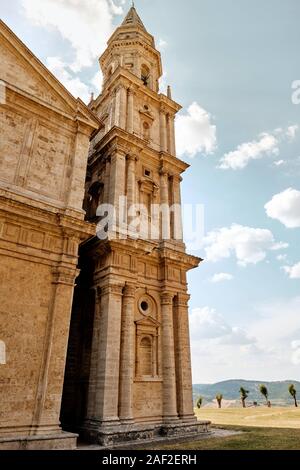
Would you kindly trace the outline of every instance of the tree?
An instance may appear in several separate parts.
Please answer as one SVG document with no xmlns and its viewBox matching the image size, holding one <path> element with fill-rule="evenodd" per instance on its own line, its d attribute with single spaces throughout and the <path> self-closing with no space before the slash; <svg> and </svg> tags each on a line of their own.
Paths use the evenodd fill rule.
<svg viewBox="0 0 300 470">
<path fill-rule="evenodd" d="M 216 398 L 218 404 L 218 408 L 220 408 L 221 410 L 222 404 L 223 396 L 222 394 L 218 394 L 217 393 Z"/>
<path fill-rule="evenodd" d="M 267 406 L 270 407 L 271 407 L 271 403 L 268 398 L 269 394 L 268 395 L 268 390 L 266 386 L 262 384 L 263 385 L 260 385 L 259 389 L 261 394 L 265 397 Z"/>
<path fill-rule="evenodd" d="M 296 396 L 296 392 L 297 393 L 294 385 L 292 383 L 288 388 L 290 394 L 294 400 L 295 406 L 296 407 L 298 407 Z"/>
<path fill-rule="evenodd" d="M 196 406 L 199 410 L 201 407 L 203 402 L 203 398 L 200 396 L 197 401 L 196 404 Z"/>
<path fill-rule="evenodd" d="M 248 396 L 249 392 L 249 391 L 246 390 L 242 387 L 240 387 L 240 395 L 242 403 L 243 408 L 246 408 L 246 400 Z"/>
</svg>

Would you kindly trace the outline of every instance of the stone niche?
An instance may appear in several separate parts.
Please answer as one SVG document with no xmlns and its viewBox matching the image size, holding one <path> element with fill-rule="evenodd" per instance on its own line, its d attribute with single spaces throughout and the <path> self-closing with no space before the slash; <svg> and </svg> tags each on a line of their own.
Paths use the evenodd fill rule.
<svg viewBox="0 0 300 470">
<path fill-rule="evenodd" d="M 161 355 L 161 347 L 160 343 L 161 337 L 161 331 L 160 314 L 158 304 L 155 298 L 144 292 L 140 292 L 137 298 L 136 304 L 135 323 L 135 358 L 134 391 L 134 415 L 136 420 L 151 421 L 155 422 L 161 420 L 162 410 L 161 400 L 162 386 Z"/>
</svg>

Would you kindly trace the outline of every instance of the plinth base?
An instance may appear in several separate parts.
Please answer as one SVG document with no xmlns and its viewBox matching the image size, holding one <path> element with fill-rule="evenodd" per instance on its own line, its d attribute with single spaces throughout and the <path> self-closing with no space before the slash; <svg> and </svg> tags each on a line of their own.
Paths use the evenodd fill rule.
<svg viewBox="0 0 300 470">
<path fill-rule="evenodd" d="M 48 435 L 23 436 L 0 437 L 0 451 L 5 450 L 75 450 L 77 447 L 77 441 L 78 435 L 76 434 L 64 432 L 58 432 L 60 433 Z"/>
<path fill-rule="evenodd" d="M 174 437 L 178 438 L 191 436 L 192 437 L 202 433 L 208 433 L 210 430 L 210 421 L 201 421 L 190 423 L 183 423 L 179 421 L 174 424 L 144 425 L 116 425 L 112 427 L 98 427 L 86 428 L 81 431 L 80 435 L 85 442 L 104 447 L 108 447 L 124 443 L 143 441 L 149 441 L 154 440 L 159 437 L 165 437 L 167 438 Z"/>
</svg>

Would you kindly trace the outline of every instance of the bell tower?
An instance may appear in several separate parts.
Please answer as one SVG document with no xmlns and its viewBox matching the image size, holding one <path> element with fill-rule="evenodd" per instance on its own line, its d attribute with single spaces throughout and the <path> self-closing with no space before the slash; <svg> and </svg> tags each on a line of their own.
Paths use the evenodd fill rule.
<svg viewBox="0 0 300 470">
<path fill-rule="evenodd" d="M 170 88 L 167 96 L 159 92 L 159 79 L 162 74 L 161 56 L 155 45 L 154 38 L 148 33 L 133 5 L 122 23 L 109 39 L 107 49 L 99 59 L 104 78 L 102 93 L 89 104 L 90 108 L 105 125 L 94 135 L 90 149 L 85 204 L 87 220 L 98 225 L 97 235 L 82 247 L 80 256 L 83 274 L 88 268 L 89 274 L 85 279 L 80 302 L 74 305 L 75 329 L 71 335 L 69 358 L 76 357 L 72 349 L 72 335 L 76 337 L 76 327 L 87 314 L 87 303 L 91 311 L 89 317 L 93 317 L 91 349 L 80 357 L 86 371 L 88 365 L 87 405 L 78 428 L 91 441 L 105 445 L 124 439 L 153 438 L 156 434 L 175 435 L 207 431 L 207 423 L 197 423 L 193 410 L 187 286 L 186 273 L 202 260 L 186 254 L 182 236 L 181 203 L 180 186 L 182 174 L 189 166 L 176 157 L 174 119 L 181 106 L 172 100 Z M 105 218 L 111 207 L 114 212 L 113 222 Z M 84 298 L 88 292 L 93 301 L 88 302 Z M 83 282 L 79 277 L 78 290 Z"/>
</svg>

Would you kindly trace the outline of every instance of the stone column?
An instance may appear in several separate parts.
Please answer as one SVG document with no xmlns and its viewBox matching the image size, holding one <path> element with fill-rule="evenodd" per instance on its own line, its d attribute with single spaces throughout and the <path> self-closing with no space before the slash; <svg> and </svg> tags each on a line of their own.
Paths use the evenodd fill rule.
<svg viewBox="0 0 300 470">
<path fill-rule="evenodd" d="M 137 159 L 135 155 L 128 155 L 127 158 L 127 195 L 128 209 L 129 207 L 136 203 L 136 163 Z"/>
<path fill-rule="evenodd" d="M 69 209 L 73 209 L 82 210 L 82 203 L 85 192 L 85 185 L 84 183 L 86 175 L 88 150 L 90 143 L 90 134 L 82 125 L 78 124 L 77 134 L 75 138 L 73 156 L 71 165 L 68 169 L 70 172 L 70 176 L 64 189 L 65 193 L 65 201 Z"/>
<path fill-rule="evenodd" d="M 126 128 L 127 103 L 127 90 L 123 85 L 119 85 L 116 91 L 116 98 L 115 119 L 115 125 L 125 130 Z"/>
<path fill-rule="evenodd" d="M 93 391 L 88 397 L 94 401 L 88 404 L 88 413 L 86 425 L 88 429 L 90 424 L 97 427 L 114 425 L 119 423 L 118 413 L 119 393 L 119 371 L 120 351 L 122 297 L 123 285 L 108 283 L 101 287 L 100 293 L 101 297 L 100 306 L 96 309 L 94 322 L 95 328 L 92 347 L 92 357 L 95 364 L 91 364 L 91 371 L 95 376 L 90 378 L 93 385 Z"/>
<path fill-rule="evenodd" d="M 109 202 L 110 180 L 110 166 L 111 164 L 110 157 L 107 157 L 105 163 L 105 171 L 104 188 L 103 204 L 108 204 Z"/>
<path fill-rule="evenodd" d="M 134 92 L 130 87 L 128 90 L 128 104 L 127 123 L 127 132 L 131 134 L 133 134 L 134 130 Z"/>
<path fill-rule="evenodd" d="M 163 108 L 161 108 L 160 111 L 160 143 L 161 151 L 167 152 L 167 129 L 166 114 Z"/>
<path fill-rule="evenodd" d="M 98 354 L 100 337 L 101 321 L 101 291 L 100 287 L 96 287 L 98 288 L 94 288 L 95 294 L 95 309 L 94 314 L 93 329 L 92 346 L 90 367 L 89 376 L 88 396 L 87 403 L 87 414 L 86 418 L 91 419 L 96 416 L 96 397 L 97 383 L 98 361 Z"/>
<path fill-rule="evenodd" d="M 161 236 L 162 240 L 168 240 L 171 238 L 170 229 L 170 215 L 169 192 L 169 183 L 168 179 L 169 175 L 165 170 L 161 170 L 160 177 L 160 191 L 161 213 Z"/>
<path fill-rule="evenodd" d="M 182 179 L 180 175 L 173 175 L 172 179 L 172 183 L 173 205 L 174 203 L 173 212 L 173 231 L 172 235 L 175 240 L 182 242 L 183 238 L 183 229 L 182 218 L 181 195 L 181 191 L 180 186 Z"/>
<path fill-rule="evenodd" d="M 117 124 L 116 123 L 116 90 L 115 90 L 111 93 L 110 98 L 111 96 L 111 106 L 110 111 L 109 122 L 108 131 Z"/>
<path fill-rule="evenodd" d="M 65 368 L 71 313 L 72 301 L 75 283 L 75 279 L 80 272 L 73 266 L 69 266 L 65 263 L 62 263 L 53 269 L 52 286 L 52 293 L 50 301 L 47 321 L 44 340 L 44 350 L 41 359 L 40 375 L 38 381 L 35 400 L 35 406 L 31 426 L 31 435 L 46 434 L 60 431 L 60 424 L 59 420 Z M 72 240 L 65 238 L 65 247 L 71 248 Z"/>
<path fill-rule="evenodd" d="M 190 343 L 189 327 L 188 308 L 188 301 L 190 297 L 188 294 L 180 293 L 175 297 L 174 312 L 174 318 L 176 345 L 175 344 L 176 363 L 177 397 L 178 414 L 181 419 L 186 422 L 195 421 L 195 417 L 193 407 L 192 382 Z"/>
<path fill-rule="evenodd" d="M 119 417 L 122 423 L 128 423 L 133 421 L 133 391 L 134 371 L 135 365 L 134 361 L 135 343 L 134 307 L 135 303 L 135 294 L 136 288 L 134 284 L 126 283 L 123 293 L 122 320 L 121 325 L 121 344 L 120 367 L 119 401 Z"/>
<path fill-rule="evenodd" d="M 174 343 L 173 318 L 173 295 L 168 292 L 163 292 L 161 296 L 162 324 L 162 363 L 163 385 L 163 419 L 165 423 L 171 423 L 178 419 L 177 409 L 176 392 L 175 358 Z"/>
<path fill-rule="evenodd" d="M 168 123 L 169 125 L 169 140 L 170 138 L 169 147 L 169 151 L 171 155 L 175 156 L 176 154 L 175 132 L 174 115 L 169 115 Z"/>
<path fill-rule="evenodd" d="M 117 231 L 121 229 L 123 223 L 125 218 L 125 182 L 126 160 L 126 153 L 116 148 L 113 152 L 111 156 L 110 179 L 109 202 L 115 209 L 115 217 L 113 225 L 113 231 Z"/>
</svg>

